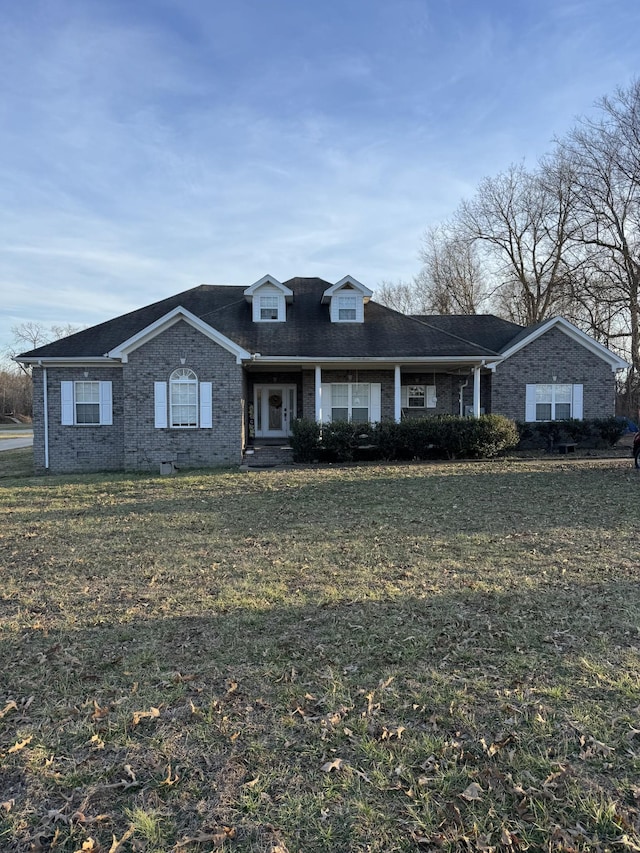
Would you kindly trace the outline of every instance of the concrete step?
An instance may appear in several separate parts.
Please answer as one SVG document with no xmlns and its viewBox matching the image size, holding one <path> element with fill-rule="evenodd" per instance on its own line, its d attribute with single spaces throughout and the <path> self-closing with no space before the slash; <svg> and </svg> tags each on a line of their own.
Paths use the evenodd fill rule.
<svg viewBox="0 0 640 853">
<path fill-rule="evenodd" d="M 286 466 L 292 464 L 293 460 L 293 449 L 288 445 L 277 446 L 271 445 L 256 445 L 246 448 L 243 458 L 244 464 L 251 468 L 269 468 Z"/>
</svg>

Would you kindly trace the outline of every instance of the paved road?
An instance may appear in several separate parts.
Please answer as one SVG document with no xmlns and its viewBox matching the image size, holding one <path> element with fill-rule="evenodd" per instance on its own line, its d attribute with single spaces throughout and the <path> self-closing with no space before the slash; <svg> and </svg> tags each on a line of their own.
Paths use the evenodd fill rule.
<svg viewBox="0 0 640 853">
<path fill-rule="evenodd" d="M 4 439 L 5 438 L 0 437 L 0 452 L 6 450 L 23 448 L 32 446 L 33 442 L 33 435 L 31 434 L 24 437 Z"/>
</svg>

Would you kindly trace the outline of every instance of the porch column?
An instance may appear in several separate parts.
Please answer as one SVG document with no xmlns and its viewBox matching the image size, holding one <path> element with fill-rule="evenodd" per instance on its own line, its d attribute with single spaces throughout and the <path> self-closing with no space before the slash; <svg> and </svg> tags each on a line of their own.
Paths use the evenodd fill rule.
<svg viewBox="0 0 640 853">
<path fill-rule="evenodd" d="M 476 418 L 480 416 L 480 374 L 481 368 L 478 366 L 473 369 L 474 382 L 473 389 L 473 416 Z"/>
<path fill-rule="evenodd" d="M 320 366 L 315 366 L 315 418 L 316 422 L 322 422 L 323 415 L 322 410 L 322 390 L 321 386 L 322 380 L 322 371 Z"/>
<path fill-rule="evenodd" d="M 394 416 L 395 422 L 399 423 L 401 419 L 401 370 L 400 365 L 396 365 L 394 369 Z"/>
</svg>

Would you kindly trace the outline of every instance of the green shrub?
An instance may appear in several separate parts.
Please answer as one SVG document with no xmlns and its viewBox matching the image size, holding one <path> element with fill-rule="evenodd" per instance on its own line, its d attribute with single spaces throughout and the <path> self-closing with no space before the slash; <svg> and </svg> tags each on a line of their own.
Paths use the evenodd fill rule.
<svg viewBox="0 0 640 853">
<path fill-rule="evenodd" d="M 614 446 L 626 431 L 627 427 L 626 422 L 615 417 L 600 419 L 593 419 L 592 423 L 593 431 L 597 433 L 601 439 L 610 446 Z"/>
<path fill-rule="evenodd" d="M 484 415 L 476 418 L 443 415 L 434 417 L 405 419 L 399 423 L 386 421 L 373 425 L 337 421 L 323 425 L 322 431 L 316 421 L 298 420 L 293 423 L 292 444 L 295 462 L 310 462 L 316 460 L 335 462 L 378 459 L 401 460 L 440 458 L 491 458 L 517 445 L 520 437 L 514 423 L 502 415 Z"/>
<path fill-rule="evenodd" d="M 354 448 L 358 441 L 357 437 L 363 429 L 368 429 L 368 425 L 353 423 L 343 420 L 338 420 L 322 426 L 321 437 L 322 458 L 328 461 L 335 461 L 339 462 L 352 461 L 354 457 Z"/>
<path fill-rule="evenodd" d="M 515 424 L 505 417 L 498 415 L 484 415 L 477 419 L 448 415 L 426 418 L 412 418 L 396 423 L 384 422 L 376 426 L 376 442 L 380 449 L 380 455 L 387 459 L 424 459 L 436 457 L 461 458 L 489 458 L 517 445 L 519 437 Z"/>
<path fill-rule="evenodd" d="M 292 428 L 291 445 L 293 449 L 293 458 L 295 462 L 308 463 L 317 460 L 319 455 L 318 451 L 320 435 L 320 429 L 319 425 L 316 421 L 308 419 L 299 419 L 292 422 Z"/>
<path fill-rule="evenodd" d="M 623 434 L 626 428 L 626 423 L 614 417 L 599 419 L 571 419 L 562 421 L 531 423 L 518 423 L 517 427 L 520 438 L 519 449 L 544 449 L 551 452 L 558 443 L 570 441 L 584 448 L 613 446 Z"/>
</svg>

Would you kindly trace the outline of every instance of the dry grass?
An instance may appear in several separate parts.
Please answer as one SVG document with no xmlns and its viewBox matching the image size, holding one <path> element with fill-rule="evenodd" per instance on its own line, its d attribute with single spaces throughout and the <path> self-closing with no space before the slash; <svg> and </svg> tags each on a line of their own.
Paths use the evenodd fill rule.
<svg viewBox="0 0 640 853">
<path fill-rule="evenodd" d="M 9 479 L 0 482 L 2 590 L 0 605 L 0 847 L 4 851 L 281 851 L 552 850 L 640 850 L 638 770 L 640 750 L 638 475 L 628 460 L 556 460 L 311 469 L 251 474 L 193 472 L 172 478 L 118 475 Z"/>
</svg>

